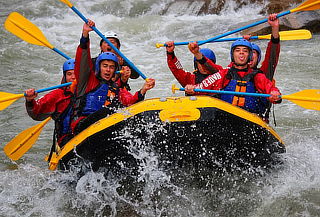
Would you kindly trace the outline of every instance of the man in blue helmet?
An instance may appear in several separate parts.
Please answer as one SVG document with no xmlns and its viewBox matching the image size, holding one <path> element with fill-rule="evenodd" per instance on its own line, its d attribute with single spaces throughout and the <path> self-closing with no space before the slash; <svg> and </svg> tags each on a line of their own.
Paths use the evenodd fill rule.
<svg viewBox="0 0 320 217">
<path fill-rule="evenodd" d="M 193 42 L 188 45 L 190 52 L 194 54 L 194 65 L 195 71 L 192 73 L 185 71 L 181 65 L 180 61 L 178 59 L 175 55 L 174 51 L 175 47 L 173 41 L 168 41 L 166 49 L 167 53 L 167 62 L 168 66 L 173 74 L 180 84 L 184 87 L 189 84 L 197 84 L 201 82 L 207 77 L 212 74 L 217 72 L 222 69 L 223 69 L 220 65 L 216 65 L 216 57 L 214 53 L 211 49 L 206 48 L 200 49 L 197 42 Z"/>
<path fill-rule="evenodd" d="M 249 67 L 249 62 L 252 61 L 252 46 L 250 42 L 244 39 L 239 39 L 232 44 L 230 51 L 231 63 L 229 68 L 223 69 L 214 74 L 209 76 L 197 85 L 187 85 L 185 88 L 187 94 L 195 94 L 194 89 L 205 89 L 220 90 L 240 92 L 259 93 L 271 94 L 269 101 L 273 103 L 277 102 L 279 99 L 280 92 L 264 74 L 257 70 L 254 70 Z M 241 96 L 221 94 L 221 99 L 234 105 L 242 108 L 253 113 L 255 113 L 262 116 L 265 109 L 265 98 L 261 98 L 246 96 L 245 97 Z"/>
<path fill-rule="evenodd" d="M 128 106 L 144 99 L 144 97 L 147 91 L 154 87 L 155 83 L 155 80 L 150 78 L 145 82 L 142 88 L 133 95 L 124 88 L 122 88 L 113 80 L 115 73 L 119 66 L 117 55 L 111 52 L 104 52 L 99 55 L 95 63 L 95 68 L 93 67 L 91 58 L 89 44 L 90 46 L 89 33 L 93 30 L 90 28 L 96 24 L 92 20 L 88 20 L 88 24 L 83 24 L 82 36 L 80 40 L 80 44 L 77 49 L 76 55 L 75 74 L 77 82 L 76 100 L 74 104 L 74 110 L 75 110 L 71 127 L 74 133 L 78 133 L 100 118 L 113 112 L 120 106 Z"/>
<path fill-rule="evenodd" d="M 42 121 L 47 118 L 51 116 L 55 123 L 54 137 L 57 142 L 59 146 L 63 146 L 71 137 L 70 119 L 71 115 L 71 105 L 70 103 L 73 96 L 73 92 L 72 87 L 68 86 L 69 87 L 63 87 L 52 91 L 37 100 L 34 99 L 39 95 L 35 91 L 35 89 L 29 89 L 25 91 L 26 107 L 27 112 L 29 116 L 33 119 L 38 121 Z M 65 61 L 63 65 L 63 74 L 62 83 L 74 82 L 75 80 L 74 68 L 75 64 L 75 59 L 70 59 Z"/>
<path fill-rule="evenodd" d="M 100 54 L 104 52 L 111 52 L 117 55 L 119 63 L 119 66 L 117 70 L 121 70 L 121 73 L 115 75 L 113 79 L 113 80 L 117 82 L 120 87 L 124 87 L 125 88 L 129 91 L 131 90 L 130 86 L 128 82 L 129 78 L 133 79 L 137 79 L 139 77 L 139 73 L 129 67 L 128 63 L 126 63 L 124 59 L 119 56 L 111 47 L 108 43 L 101 39 L 100 44 Z M 104 35 L 119 51 L 121 46 L 120 40 L 117 33 L 116 33 L 112 31 L 107 31 Z M 93 58 L 92 57 L 93 65 L 93 69 L 95 66 L 95 62 L 97 58 L 97 57 Z"/>
</svg>

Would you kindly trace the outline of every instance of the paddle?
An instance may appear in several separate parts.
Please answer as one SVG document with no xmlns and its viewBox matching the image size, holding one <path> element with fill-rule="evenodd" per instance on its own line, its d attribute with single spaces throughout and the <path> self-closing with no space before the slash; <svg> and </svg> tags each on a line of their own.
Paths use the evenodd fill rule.
<svg viewBox="0 0 320 217">
<path fill-rule="evenodd" d="M 283 12 L 277 15 L 277 18 L 287 15 L 294 12 L 303 11 L 317 10 L 320 9 L 320 0 L 307 0 L 297 7 L 293 9 Z M 258 25 L 264 23 L 268 21 L 268 19 L 264 19 L 262 20 L 245 26 L 228 32 L 214 37 L 206 40 L 200 41 L 198 44 L 200 45 L 211 42 L 229 35 L 239 32 L 244 30 Z M 175 45 L 185 45 L 189 44 L 189 42 L 176 42 Z"/>
<path fill-rule="evenodd" d="M 24 94 L 15 94 L 3 92 L 0 92 L 0 111 L 5 109 L 6 108 L 18 99 L 23 97 L 26 95 Z M 71 85 L 73 83 L 71 82 L 67 83 L 66 83 L 50 87 L 42 89 L 36 90 L 37 93 L 39 93 L 55 89 Z"/>
<path fill-rule="evenodd" d="M 7 156 L 12 160 L 17 160 L 21 158 L 32 146 L 35 143 L 39 136 L 43 128 L 47 123 L 47 122 L 51 120 L 51 117 L 49 117 L 37 125 L 36 125 L 23 131 L 7 144 L 4 147 L 4 151 Z"/>
<path fill-rule="evenodd" d="M 41 46 L 44 46 L 49 48 L 67 59 L 71 58 L 50 44 L 44 35 L 39 28 L 27 19 L 20 14 L 16 12 L 12 12 L 7 18 L 4 24 L 4 25 L 7 30 L 21 39 L 29 43 Z"/>
<path fill-rule="evenodd" d="M 306 109 L 315 110 L 316 110 L 320 111 L 320 89 L 308 89 L 293 94 L 287 95 L 283 95 L 279 96 L 283 99 L 286 99 Z M 195 92 L 212 93 L 220 94 L 237 95 L 243 96 L 264 97 L 269 97 L 272 95 L 268 94 L 252 93 L 247 93 L 228 91 L 213 90 L 199 89 L 194 89 Z M 172 91 L 174 94 L 176 90 L 183 91 L 185 91 L 185 88 L 179 88 L 175 86 L 177 85 L 172 85 Z"/>
<path fill-rule="evenodd" d="M 103 35 L 94 25 L 93 27 L 91 27 L 107 44 L 120 56 L 127 62 L 129 66 L 137 72 L 138 72 L 140 76 L 144 79 L 147 79 L 147 77 L 125 56 Z M 68 0 L 59 0 L 64 3 L 74 11 L 85 23 L 89 23 L 88 22 L 87 18 L 83 16 L 81 12 L 76 9 Z"/>
<path fill-rule="evenodd" d="M 304 40 L 311 39 L 312 37 L 311 31 L 302 29 L 302 30 L 279 31 L 280 36 L 280 40 L 286 41 L 284 40 Z M 211 43 L 219 42 L 234 41 L 240 39 L 242 39 L 242 37 L 237 37 L 239 38 L 226 38 L 218 39 L 214 41 L 208 42 Z M 253 36 L 251 36 L 250 39 L 261 39 L 259 40 L 271 39 L 271 34 L 267 34 L 269 35 Z M 165 46 L 166 46 L 166 44 L 162 44 L 156 43 L 156 47 L 159 48 Z M 183 43 L 190 43 L 188 42 L 182 42 Z M 180 42 L 178 42 L 178 43 L 182 43 Z"/>
</svg>

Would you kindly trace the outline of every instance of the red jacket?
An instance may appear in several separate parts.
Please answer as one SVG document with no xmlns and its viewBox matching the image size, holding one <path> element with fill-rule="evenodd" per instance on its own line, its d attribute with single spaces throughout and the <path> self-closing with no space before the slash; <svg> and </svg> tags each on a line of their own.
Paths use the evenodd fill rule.
<svg viewBox="0 0 320 217">
<path fill-rule="evenodd" d="M 49 116 L 53 116 L 53 119 L 64 111 L 68 106 L 70 102 L 72 95 L 72 93 L 65 88 L 60 88 L 52 91 L 37 100 L 33 100 L 29 102 L 26 102 L 26 109 L 29 116 L 33 119 L 39 121 L 41 121 L 49 117 Z"/>
<path fill-rule="evenodd" d="M 205 79 L 199 84 L 196 85 L 195 88 L 199 89 L 220 90 L 226 87 L 230 81 L 227 77 L 227 75 L 229 68 L 226 68 L 214 74 L 209 76 Z M 270 80 L 266 78 L 266 76 L 262 73 L 257 73 L 254 77 L 254 81 L 253 81 L 257 91 L 260 93 L 269 94 L 270 94 L 272 90 L 279 91 L 273 84 Z M 250 67 L 247 71 L 239 71 L 238 74 L 241 78 L 242 77 L 252 72 L 252 70 Z M 196 93 L 199 94 L 206 94 L 204 93 Z"/>
<path fill-rule="evenodd" d="M 198 79 L 197 80 L 196 74 L 191 73 L 184 70 L 180 62 L 177 58 L 173 52 L 169 54 L 167 51 L 167 62 L 168 66 L 173 74 L 180 84 L 184 87 L 189 84 L 193 84 L 194 85 L 201 82 L 201 81 L 209 75 L 201 75 L 202 78 Z M 207 69 L 218 72 L 219 70 L 223 69 L 222 66 L 214 64 L 209 58 L 204 57 L 204 59 L 200 61 L 199 60 L 200 64 L 204 65 Z"/>
<path fill-rule="evenodd" d="M 273 79 L 276 68 L 276 67 L 278 63 L 280 52 L 280 42 L 279 44 L 280 38 L 276 39 L 275 39 L 272 37 L 268 44 L 265 55 L 264 60 L 262 63 L 261 67 L 259 69 L 264 72 L 264 73 L 268 79 L 272 81 Z"/>
</svg>

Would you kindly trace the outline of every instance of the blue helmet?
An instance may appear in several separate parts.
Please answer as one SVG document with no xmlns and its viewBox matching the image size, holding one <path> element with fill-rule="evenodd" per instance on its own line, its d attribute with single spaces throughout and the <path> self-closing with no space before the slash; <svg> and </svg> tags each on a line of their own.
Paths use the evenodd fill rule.
<svg viewBox="0 0 320 217">
<path fill-rule="evenodd" d="M 248 40 L 244 39 L 240 39 L 236 40 L 236 41 L 232 43 L 231 47 L 230 52 L 231 61 L 234 62 L 233 52 L 236 47 L 239 46 L 244 46 L 248 48 L 249 48 L 249 57 L 248 61 L 249 63 L 252 59 L 252 49 L 253 51 L 252 45 Z"/>
<path fill-rule="evenodd" d="M 65 74 L 65 72 L 70 70 L 74 70 L 75 64 L 75 59 L 68 59 L 68 60 L 64 62 L 63 67 L 63 74 Z"/>
<path fill-rule="evenodd" d="M 97 75 L 99 75 L 100 71 L 100 62 L 104 60 L 110 60 L 115 62 L 116 64 L 116 68 L 118 68 L 118 59 L 116 55 L 114 53 L 110 52 L 103 52 L 105 53 L 101 53 L 96 60 L 95 73 Z"/>
<path fill-rule="evenodd" d="M 254 43 L 250 43 L 252 44 L 252 49 L 257 51 L 258 55 L 258 59 L 257 64 L 260 62 L 261 58 L 261 50 L 259 46 Z"/>
<path fill-rule="evenodd" d="M 216 63 L 216 57 L 214 53 L 211 49 L 205 48 L 201 49 L 200 48 L 200 52 L 206 57 L 211 60 L 215 63 Z M 194 61 L 196 61 L 196 59 L 194 56 Z"/>
</svg>

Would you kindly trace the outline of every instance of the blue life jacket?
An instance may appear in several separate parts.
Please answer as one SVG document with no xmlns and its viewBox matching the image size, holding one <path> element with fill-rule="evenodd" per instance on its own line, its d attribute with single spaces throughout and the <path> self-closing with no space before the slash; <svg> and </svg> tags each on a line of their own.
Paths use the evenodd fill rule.
<svg viewBox="0 0 320 217">
<path fill-rule="evenodd" d="M 224 101 L 231 103 L 231 104 L 242 108 L 250 112 L 258 114 L 262 117 L 265 112 L 267 107 L 267 99 L 264 97 L 243 96 L 237 95 L 233 95 L 221 94 L 221 99 Z M 261 71 L 255 70 L 252 72 L 241 78 L 236 71 L 231 68 L 228 72 L 227 76 L 230 80 L 229 84 L 224 88 L 224 91 L 242 92 L 253 93 L 257 93 L 253 80 L 255 75 L 258 73 L 262 73 Z"/>
<path fill-rule="evenodd" d="M 107 106 L 113 102 L 118 100 L 119 88 L 114 85 L 107 83 L 102 83 L 96 88 L 85 95 L 84 96 L 81 103 L 80 110 L 80 116 L 87 116 L 99 110 L 105 106 Z"/>
</svg>

